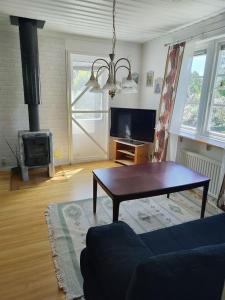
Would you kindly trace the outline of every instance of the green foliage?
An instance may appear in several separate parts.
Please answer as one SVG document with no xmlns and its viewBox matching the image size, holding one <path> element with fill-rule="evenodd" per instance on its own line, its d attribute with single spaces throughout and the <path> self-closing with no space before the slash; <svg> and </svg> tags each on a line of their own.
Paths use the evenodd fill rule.
<svg viewBox="0 0 225 300">
<path fill-rule="evenodd" d="M 185 106 L 183 117 L 183 125 L 194 127 L 196 127 L 197 123 L 197 119 L 198 113 L 199 103 L 201 94 L 202 80 L 198 73 L 195 71 L 191 73 L 188 90 L 188 100 L 186 105 Z"/>
<path fill-rule="evenodd" d="M 185 106 L 183 118 L 183 125 L 184 125 L 196 128 L 197 124 L 197 120 L 198 114 L 199 104 L 201 93 L 202 84 L 202 80 L 198 73 L 195 70 L 190 77 L 188 95 L 189 95 L 188 100 Z M 222 107 L 214 107 L 211 114 L 210 130 L 220 133 L 225 133 L 225 107 L 221 106 Z M 214 103 L 221 105 L 225 104 L 225 89 L 219 88 L 215 91 L 214 98 Z"/>
<path fill-rule="evenodd" d="M 225 97 L 225 88 L 221 89 L 218 90 L 219 94 L 221 97 Z"/>
<path fill-rule="evenodd" d="M 208 124 L 208 129 L 215 132 L 225 134 L 225 52 L 223 49 L 222 58 L 219 62 L 219 65 L 217 69 L 217 75 L 215 79 L 215 84 L 214 88 L 210 114 L 209 119 L 210 120 L 206 120 Z M 182 123 L 187 126 L 196 128 L 198 119 L 198 113 L 200 100 L 201 96 L 202 84 L 203 79 L 200 75 L 196 70 L 191 72 L 188 88 L 188 98 L 184 110 L 183 119 Z M 201 100 L 205 101 L 208 99 L 203 99 Z"/>
<path fill-rule="evenodd" d="M 215 107 L 212 112 L 211 124 L 210 128 L 213 132 L 214 131 L 221 133 L 225 133 L 225 108 L 223 108 Z"/>
<path fill-rule="evenodd" d="M 192 72 L 192 73 L 190 77 L 189 86 L 189 92 L 194 103 L 199 104 L 200 97 L 201 93 L 202 84 L 202 80 L 197 71 Z"/>
</svg>

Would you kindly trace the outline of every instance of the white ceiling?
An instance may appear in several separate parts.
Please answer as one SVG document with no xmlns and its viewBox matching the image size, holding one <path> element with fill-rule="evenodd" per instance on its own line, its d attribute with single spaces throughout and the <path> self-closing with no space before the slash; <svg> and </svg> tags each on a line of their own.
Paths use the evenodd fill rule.
<svg viewBox="0 0 225 300">
<path fill-rule="evenodd" d="M 116 8 L 116 23 L 117 39 L 138 42 L 143 42 L 159 36 L 184 25 L 188 25 L 201 19 L 204 19 L 225 10 L 225 0 L 118 0 Z M 92 36 L 106 38 L 111 38 L 112 34 L 112 0 L 0 0 L 0 13 L 44 20 L 46 21 L 45 29 L 54 30 L 82 35 Z"/>
</svg>

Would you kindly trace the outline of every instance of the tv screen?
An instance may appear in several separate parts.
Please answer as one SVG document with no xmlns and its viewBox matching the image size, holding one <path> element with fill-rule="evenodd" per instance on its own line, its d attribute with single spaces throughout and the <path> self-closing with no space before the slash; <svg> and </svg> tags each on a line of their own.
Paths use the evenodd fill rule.
<svg viewBox="0 0 225 300">
<path fill-rule="evenodd" d="M 155 126 L 156 112 L 155 110 L 141 109 L 119 108 L 111 108 L 111 124 L 110 135 L 114 137 L 125 138 L 142 141 L 153 142 L 154 138 Z"/>
</svg>

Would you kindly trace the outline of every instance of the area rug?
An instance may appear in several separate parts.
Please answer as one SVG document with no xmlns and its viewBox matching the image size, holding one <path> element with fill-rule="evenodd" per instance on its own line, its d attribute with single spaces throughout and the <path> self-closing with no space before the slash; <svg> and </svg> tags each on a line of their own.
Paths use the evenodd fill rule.
<svg viewBox="0 0 225 300">
<path fill-rule="evenodd" d="M 106 196 L 104 197 L 99 197 L 97 201 L 97 214 L 95 218 L 92 211 L 92 199 L 88 199 L 49 205 L 46 215 L 55 266 L 59 287 L 63 289 L 66 294 L 66 300 L 81 299 L 83 292 L 82 286 L 83 284 L 79 263 L 81 250 L 85 247 L 85 240 L 88 229 L 92 226 L 107 224 L 112 223 L 112 201 Z M 164 196 L 160 196 L 124 202 L 120 206 L 120 210 L 119 219 L 129 224 L 137 234 L 181 223 L 199 218 L 201 202 L 197 194 L 186 192 L 182 193 L 171 194 L 169 199 Z M 217 209 L 213 205 L 207 204 L 206 217 L 218 213 Z"/>
</svg>

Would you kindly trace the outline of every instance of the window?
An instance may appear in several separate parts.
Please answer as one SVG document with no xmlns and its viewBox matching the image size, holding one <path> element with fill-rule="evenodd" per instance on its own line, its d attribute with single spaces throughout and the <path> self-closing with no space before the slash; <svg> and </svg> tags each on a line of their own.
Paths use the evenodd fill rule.
<svg viewBox="0 0 225 300">
<path fill-rule="evenodd" d="M 191 72 L 188 85 L 188 90 L 186 103 L 184 109 L 183 117 L 182 122 L 182 127 L 191 130 L 195 130 L 197 126 L 197 123 L 199 107 L 201 95 L 204 73 L 206 58 L 206 52 L 205 50 L 203 51 L 199 51 L 195 53 L 193 59 L 192 63 Z"/>
<path fill-rule="evenodd" d="M 221 45 L 219 50 L 217 66 L 216 75 L 214 81 L 214 85 L 210 110 L 208 126 L 208 130 L 211 135 L 215 134 L 219 136 L 225 136 L 225 45 Z"/>
<path fill-rule="evenodd" d="M 204 140 L 210 143 L 224 146 L 225 140 L 225 42 L 211 41 L 201 49 L 195 52 L 192 60 L 191 71 L 188 81 L 187 95 L 185 102 L 181 124 L 180 130 L 180 134 L 189 136 L 190 137 Z"/>
</svg>

